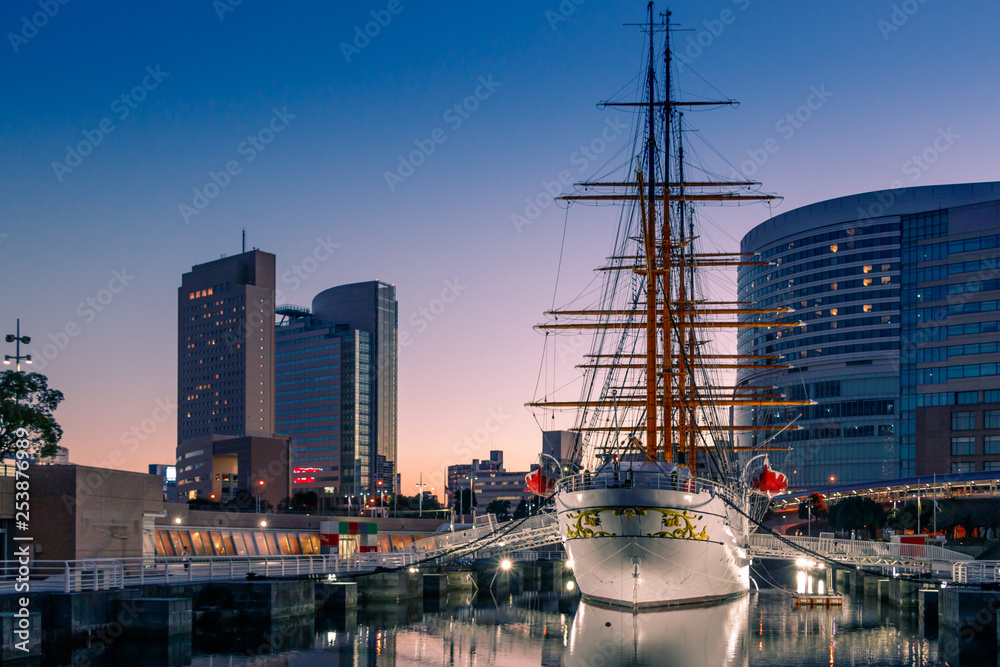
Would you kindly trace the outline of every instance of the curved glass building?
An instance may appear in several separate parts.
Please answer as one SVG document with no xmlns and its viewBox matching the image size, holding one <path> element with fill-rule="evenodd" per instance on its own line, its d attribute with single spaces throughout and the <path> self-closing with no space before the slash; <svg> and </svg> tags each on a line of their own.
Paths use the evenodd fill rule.
<svg viewBox="0 0 1000 667">
<path fill-rule="evenodd" d="M 922 474 L 1000 470 L 1000 365 L 996 364 L 1000 317 L 1000 182 L 890 189 L 838 198 L 789 211 L 757 225 L 742 240 L 741 251 L 757 253 L 768 265 L 741 267 L 738 278 L 739 300 L 754 307 L 783 306 L 795 311 L 778 318 L 789 326 L 739 329 L 738 350 L 740 355 L 780 355 L 785 370 L 743 368 L 736 381 L 744 393 L 776 387 L 789 398 L 813 400 L 813 405 L 789 408 L 746 408 L 736 414 L 736 424 L 770 426 L 774 445 L 793 447 L 790 452 L 774 452 L 771 458 L 789 475 L 791 488 L 810 488 L 902 478 Z"/>
</svg>

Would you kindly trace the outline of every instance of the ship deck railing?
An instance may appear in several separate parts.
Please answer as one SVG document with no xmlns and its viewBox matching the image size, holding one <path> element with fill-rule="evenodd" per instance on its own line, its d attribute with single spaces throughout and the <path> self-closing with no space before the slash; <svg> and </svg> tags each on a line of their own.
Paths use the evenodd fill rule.
<svg viewBox="0 0 1000 667">
<path fill-rule="evenodd" d="M 557 488 L 571 492 L 599 489 L 643 489 L 668 490 L 694 494 L 707 493 L 724 496 L 735 502 L 742 499 L 741 493 L 729 486 L 717 481 L 699 477 L 653 471 L 640 471 L 622 470 L 611 472 L 603 470 L 598 473 L 582 473 L 561 478 L 557 484 Z"/>
</svg>

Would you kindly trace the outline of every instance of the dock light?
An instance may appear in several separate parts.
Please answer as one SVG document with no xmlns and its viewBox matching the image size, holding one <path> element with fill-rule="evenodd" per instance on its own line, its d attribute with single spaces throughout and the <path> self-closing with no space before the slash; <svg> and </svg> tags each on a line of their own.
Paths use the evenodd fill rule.
<svg viewBox="0 0 1000 667">
<path fill-rule="evenodd" d="M 177 517 L 173 520 L 176 525 L 180 525 L 182 522 L 182 521 L 181 517 Z"/>
<path fill-rule="evenodd" d="M 418 571 L 416 567 L 411 566 L 409 569 L 409 573 L 413 574 L 417 572 Z"/>
<path fill-rule="evenodd" d="M 263 528 L 266 527 L 267 527 L 267 521 L 265 520 L 261 520 L 259 525 Z"/>
<path fill-rule="evenodd" d="M 566 568 L 571 569 L 573 568 L 574 564 L 574 560 L 570 557 L 566 562 L 565 564 Z"/>
<path fill-rule="evenodd" d="M 567 591 L 573 591 L 575 587 L 575 583 L 573 581 L 569 581 L 566 583 L 566 587 Z"/>
<path fill-rule="evenodd" d="M 509 559 L 505 559 L 501 561 L 500 565 L 501 569 L 505 571 L 509 571 L 512 567 L 512 563 Z"/>
</svg>

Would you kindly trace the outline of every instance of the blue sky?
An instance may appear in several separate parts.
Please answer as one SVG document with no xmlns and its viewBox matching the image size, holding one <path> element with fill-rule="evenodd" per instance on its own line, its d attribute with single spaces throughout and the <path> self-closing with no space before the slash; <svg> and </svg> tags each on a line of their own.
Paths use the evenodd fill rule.
<svg viewBox="0 0 1000 667">
<path fill-rule="evenodd" d="M 405 486 L 496 446 L 515 468 L 526 468 L 541 443 L 536 422 L 522 405 L 534 396 L 543 343 L 531 327 L 552 302 L 565 210 L 544 205 L 528 227 L 512 222 L 566 170 L 578 181 L 631 161 L 627 133 L 609 131 L 632 117 L 594 104 L 633 91 L 643 58 L 642 37 L 629 23 L 643 21 L 646 3 L 587 0 L 489 3 L 426 2 L 286 3 L 223 0 L 158 4 L 8 1 L 0 10 L 0 84 L 6 93 L 0 100 L 0 324 L 12 333 L 17 316 L 52 384 L 68 395 L 59 413 L 73 462 L 123 467 L 137 470 L 172 459 L 177 429 L 157 406 L 176 394 L 176 287 L 190 266 L 239 251 L 240 229 L 247 228 L 248 244 L 276 254 L 284 301 L 306 305 L 327 286 L 378 278 L 396 284 L 405 345 L 400 352 L 400 457 Z M 996 73 L 1000 8 L 994 2 L 874 1 L 819 3 L 714 0 L 674 2 L 675 48 L 685 61 L 678 84 L 688 94 L 735 97 L 741 107 L 687 115 L 694 150 L 727 177 L 732 171 L 712 150 L 786 198 L 775 213 L 829 198 L 887 187 L 897 180 L 916 185 L 1000 179 Z M 614 217 L 599 208 L 570 216 L 558 297 L 568 297 L 586 285 L 610 246 Z M 770 214 L 765 207 L 707 210 L 717 241 L 732 244 Z M 122 437 L 144 423 L 142 448 L 123 451 Z M 598 155 L 579 152 L 604 132 L 612 138 Z M 422 145 L 428 153 L 411 172 L 399 165 Z M 338 244 L 329 259 L 313 263 L 317 248 Z M 554 381 L 571 381 L 573 359 Z M 374 37 L 354 42 L 366 25 Z M 928 150 L 932 163 L 913 161 Z"/>
</svg>

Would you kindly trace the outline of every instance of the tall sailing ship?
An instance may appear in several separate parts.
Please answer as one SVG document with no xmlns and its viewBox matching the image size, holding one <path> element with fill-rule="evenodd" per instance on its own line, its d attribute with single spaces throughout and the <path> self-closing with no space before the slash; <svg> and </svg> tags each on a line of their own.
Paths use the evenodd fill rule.
<svg viewBox="0 0 1000 667">
<path fill-rule="evenodd" d="M 687 180 L 682 112 L 687 108 L 730 106 L 732 100 L 676 100 L 671 93 L 670 12 L 656 16 L 651 2 L 648 8 L 648 57 L 645 80 L 634 101 L 601 103 L 608 108 L 630 107 L 641 114 L 634 143 L 636 158 L 616 181 L 582 183 L 562 201 L 614 203 L 620 214 L 614 249 L 603 268 L 599 299 L 583 308 L 568 307 L 548 312 L 549 321 L 536 327 L 546 333 L 595 334 L 590 354 L 585 355 L 583 389 L 579 400 L 563 401 L 548 395 L 528 405 L 546 410 L 575 410 L 576 445 L 556 473 L 544 465 L 529 475 L 529 488 L 543 495 L 554 495 L 559 529 L 582 595 L 591 601 L 634 609 L 706 602 L 741 596 L 749 591 L 748 535 L 766 508 L 768 496 L 781 492 L 787 480 L 767 466 L 768 433 L 754 434 L 758 427 L 733 425 L 732 409 L 803 405 L 768 388 L 724 385 L 727 370 L 783 367 L 778 356 L 751 356 L 716 352 L 705 333 L 720 329 L 795 326 L 785 309 L 714 299 L 705 283 L 706 270 L 766 264 L 752 255 L 701 249 L 693 203 L 767 201 L 778 197 L 761 192 L 756 181 L 728 180 L 706 173 L 703 180 Z"/>
</svg>

